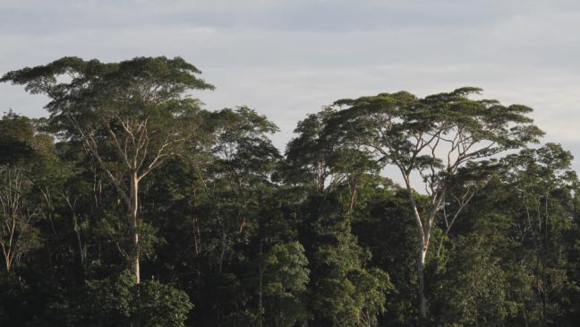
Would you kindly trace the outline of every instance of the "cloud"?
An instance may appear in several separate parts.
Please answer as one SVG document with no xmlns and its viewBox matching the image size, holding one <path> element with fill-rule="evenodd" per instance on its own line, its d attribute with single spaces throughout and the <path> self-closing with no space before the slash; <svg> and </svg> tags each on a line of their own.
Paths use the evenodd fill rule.
<svg viewBox="0 0 580 327">
<path fill-rule="evenodd" d="M 97 1 L 82 0 L 38 1 L 22 0 L 18 2 L 8 1 L 1 2 L 0 15 L 2 28 L 12 30 L 16 29 L 34 32 L 52 30 L 62 30 L 70 28 L 122 28 L 126 26 L 132 26 L 136 28 L 150 26 L 185 25 L 202 27 L 207 26 L 223 28 L 252 28 L 256 29 L 340 33 L 351 31 L 372 30 L 413 26 L 454 26 L 459 28 L 487 26 L 517 15 L 527 15 L 539 12 L 563 12 L 578 11 L 579 6 L 574 1 L 560 1 L 555 5 L 546 6 L 543 1 L 474 1 L 444 0 L 435 2 L 419 1 L 342 1 L 338 0 L 328 1 L 305 0 L 283 1 L 228 1 L 210 0 L 187 1 L 183 0 L 155 1 L 121 0 Z"/>
</svg>

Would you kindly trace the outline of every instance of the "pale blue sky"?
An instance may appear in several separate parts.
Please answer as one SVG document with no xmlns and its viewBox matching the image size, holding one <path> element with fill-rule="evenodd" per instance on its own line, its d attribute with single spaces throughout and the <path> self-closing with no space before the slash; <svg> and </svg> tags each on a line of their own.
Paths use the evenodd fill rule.
<svg viewBox="0 0 580 327">
<path fill-rule="evenodd" d="M 522 103 L 535 108 L 534 119 L 548 134 L 546 140 L 560 142 L 576 156 L 575 167 L 580 170 L 580 35 L 580 1 L 555 0 L 537 1 L 531 0 L 349 1 L 285 0 L 224 1 L 214 0 L 183 1 L 173 0 L 157 1 L 135 0 L 116 1 L 62 0 L 40 1 L 0 0 L 0 72 L 41 64 L 69 55 L 104 61 L 118 61 L 138 56 L 181 56 L 201 69 L 206 80 L 217 86 L 216 91 L 197 94 L 212 109 L 246 104 L 271 118 L 283 130 L 273 138 L 277 146 L 283 148 L 298 120 L 339 98 L 407 90 L 421 96 L 467 85 L 485 88 L 484 96 L 508 103 Z M 20 86 L 0 85 L 0 111 L 12 109 L 19 113 L 34 116 L 44 115 L 42 97 L 26 95 Z"/>
</svg>

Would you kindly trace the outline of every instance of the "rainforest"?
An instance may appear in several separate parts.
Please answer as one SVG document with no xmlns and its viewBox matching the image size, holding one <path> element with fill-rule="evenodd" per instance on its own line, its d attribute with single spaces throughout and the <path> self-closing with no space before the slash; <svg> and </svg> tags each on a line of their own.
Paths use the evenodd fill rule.
<svg viewBox="0 0 580 327">
<path fill-rule="evenodd" d="M 245 106 L 230 108 L 206 108 L 202 98 L 214 88 L 197 67 L 179 57 L 140 57 L 111 63 L 65 56 L 42 66 L 26 67 L 5 73 L 0 81 L 21 86 L 33 97 L 45 97 L 44 118 L 29 118 L 9 110 L 0 119 L 0 246 L 3 254 L 0 275 L 0 326 L 8 326 L 262 327 L 463 326 L 578 326 L 580 322 L 580 185 L 572 166 L 572 154 L 560 145 L 543 141 L 542 121 L 531 120 L 532 109 L 523 104 L 504 104 L 491 98 L 480 88 L 468 86 L 422 97 L 399 90 L 353 98 L 349 93 L 302 118 L 284 150 L 274 146 L 270 137 L 280 129 L 259 111 Z"/>
</svg>

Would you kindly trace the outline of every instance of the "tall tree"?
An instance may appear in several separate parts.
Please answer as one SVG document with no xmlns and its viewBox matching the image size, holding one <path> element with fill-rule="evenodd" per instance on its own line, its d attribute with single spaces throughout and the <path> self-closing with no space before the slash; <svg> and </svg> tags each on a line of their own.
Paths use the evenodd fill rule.
<svg viewBox="0 0 580 327">
<path fill-rule="evenodd" d="M 350 142 L 365 146 L 381 163 L 394 165 L 399 171 L 406 187 L 417 230 L 419 245 L 417 253 L 417 263 L 419 303 L 420 318 L 427 318 L 427 300 L 425 294 L 425 266 L 434 226 L 453 176 L 469 162 L 479 161 L 496 156 L 505 151 L 523 146 L 530 142 L 535 142 L 542 133 L 527 115 L 533 109 L 520 105 L 505 106 L 494 100 L 472 100 L 469 96 L 482 90 L 476 88 L 466 87 L 447 93 L 432 95 L 422 99 L 406 92 L 340 100 L 335 102 L 335 106 L 345 109 L 337 113 L 333 127 L 350 131 Z M 428 198 L 427 205 L 424 209 L 419 206 L 416 198 L 413 176 L 422 177 Z"/>
<path fill-rule="evenodd" d="M 513 218 L 517 221 L 517 228 L 514 233 L 521 240 L 520 263 L 525 271 L 529 274 L 530 292 L 523 309 L 528 312 L 524 315 L 527 324 L 535 319 L 538 325 L 545 326 L 553 324 L 564 325 L 564 320 L 558 317 L 561 308 L 565 307 L 567 301 L 564 293 L 575 284 L 567 277 L 565 258 L 570 248 L 562 242 L 570 231 L 572 222 L 570 218 L 574 216 L 573 200 L 578 191 L 578 181 L 576 173 L 570 169 L 572 155 L 557 144 L 549 143 L 537 149 L 526 149 L 517 154 L 510 156 L 513 168 L 505 179 L 510 181 L 513 210 L 517 208 L 519 213 Z"/>
<path fill-rule="evenodd" d="M 302 218 L 308 229 L 302 236 L 307 247 L 312 269 L 310 285 L 316 285 L 311 294 L 312 319 L 315 324 L 321 326 L 376 326 L 378 316 L 385 311 L 386 293 L 392 289 L 387 275 L 380 269 L 368 267 L 369 253 L 359 246 L 356 238 L 351 231 L 353 216 L 356 212 L 357 195 L 362 184 L 376 178 L 377 166 L 362 149 L 360 145 L 342 142 L 345 136 L 344 130 L 332 129 L 329 125 L 335 112 L 332 108 L 326 108 L 321 113 L 310 115 L 299 123 L 295 131 L 298 135 L 288 145 L 286 151 L 287 162 L 281 173 L 289 183 L 296 185 L 304 191 L 305 200 L 300 204 L 303 209 Z"/>
<path fill-rule="evenodd" d="M 0 246 L 4 259 L 6 271 L 10 271 L 15 260 L 27 252 L 39 246 L 38 231 L 34 223 L 41 215 L 42 207 L 34 184 L 35 174 L 39 169 L 34 168 L 41 164 L 43 157 L 52 149 L 52 140 L 48 135 L 38 132 L 34 122 L 28 118 L 17 115 L 10 111 L 0 119 Z"/>
<path fill-rule="evenodd" d="M 179 129 L 198 108 L 198 102 L 190 97 L 188 92 L 199 89 L 212 89 L 211 85 L 198 78 L 199 69 L 180 58 L 169 59 L 164 57 L 148 58 L 141 57 L 118 63 L 102 63 L 97 60 L 86 61 L 75 57 L 65 57 L 46 65 L 12 71 L 4 75 L 0 80 L 26 86 L 26 90 L 34 94 L 39 93 L 47 95 L 51 101 L 44 107 L 51 113 L 51 126 L 65 137 L 80 141 L 98 163 L 118 192 L 128 210 L 133 242 L 132 264 L 137 283 L 141 282 L 140 265 L 139 232 L 141 223 L 139 186 L 142 180 L 175 153 L 175 147 L 184 141 L 185 136 Z"/>
<path fill-rule="evenodd" d="M 10 272 L 15 259 L 30 250 L 38 246 L 38 232 L 33 224 L 34 220 L 40 217 L 39 207 L 29 198 L 32 184 L 25 171 L 19 167 L 0 166 L 0 246 L 3 255 L 6 271 Z"/>
</svg>

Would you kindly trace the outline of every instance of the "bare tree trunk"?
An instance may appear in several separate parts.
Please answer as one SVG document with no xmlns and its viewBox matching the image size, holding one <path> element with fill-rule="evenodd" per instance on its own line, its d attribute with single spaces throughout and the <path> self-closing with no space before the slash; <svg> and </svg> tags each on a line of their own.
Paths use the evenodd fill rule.
<svg viewBox="0 0 580 327">
<path fill-rule="evenodd" d="M 5 259 L 7 273 L 10 273 L 10 271 L 12 263 L 14 257 L 13 248 L 13 243 L 15 234 L 16 226 L 16 220 L 14 216 L 12 216 L 11 223 L 11 224 L 6 223 L 6 226 L 10 226 L 9 230 L 10 234 L 9 239 L 7 245 L 3 240 L 1 243 L 2 248 Z"/>
<path fill-rule="evenodd" d="M 417 227 L 419 244 L 417 254 L 417 275 L 419 283 L 418 288 L 419 307 L 420 319 L 423 322 L 427 317 L 427 303 L 425 293 L 425 271 L 426 256 L 429 243 L 430 229 L 425 230 L 423 224 L 413 192 L 410 182 L 410 178 L 409 174 L 405 174 L 404 170 L 401 168 L 406 185 L 415 221 Z M 427 225 L 430 221 L 428 218 Z"/>
<path fill-rule="evenodd" d="M 140 276 L 140 256 L 138 227 L 139 223 L 139 199 L 138 195 L 139 189 L 139 179 L 137 173 L 133 172 L 131 176 L 130 205 L 130 216 L 132 232 L 132 239 L 134 248 L 133 269 L 135 276 L 137 285 L 139 284 L 141 279 Z"/>
<path fill-rule="evenodd" d="M 12 261 L 12 257 L 10 251 L 10 249 L 9 248 L 7 252 L 5 249 L 3 244 L 2 246 L 5 260 L 6 270 L 7 271 L 5 272 L 10 273 Z"/>
<path fill-rule="evenodd" d="M 353 212 L 357 197 L 357 192 L 358 186 L 357 182 L 350 182 L 349 180 L 349 185 L 350 197 L 348 211 L 348 216 L 350 216 Z"/>
<path fill-rule="evenodd" d="M 423 242 L 419 242 L 421 243 L 419 247 L 417 265 L 417 269 L 419 285 L 418 289 L 419 305 L 420 318 L 423 320 L 427 318 L 427 303 L 425 293 L 425 275 L 424 271 L 425 267 L 426 252 L 424 249 Z"/>
</svg>

